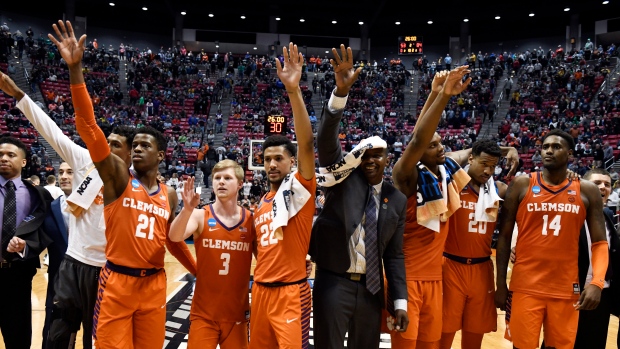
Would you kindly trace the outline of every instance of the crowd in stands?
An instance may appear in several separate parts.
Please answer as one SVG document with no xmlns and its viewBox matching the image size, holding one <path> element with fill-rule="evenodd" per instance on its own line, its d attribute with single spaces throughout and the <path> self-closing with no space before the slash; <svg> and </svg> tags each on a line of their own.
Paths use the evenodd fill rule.
<svg viewBox="0 0 620 349">
<path fill-rule="evenodd" d="M 166 159 L 160 166 L 161 178 L 176 187 L 179 181 L 202 170 L 204 184 L 208 187 L 210 170 L 216 162 L 225 158 L 234 160 L 247 169 L 250 162 L 258 166 L 262 163 L 259 146 L 253 149 L 254 158 L 250 159 L 250 139 L 264 139 L 264 118 L 269 115 L 291 115 L 291 109 L 285 89 L 274 72 L 274 63 L 268 58 L 248 54 L 192 52 L 182 46 L 156 50 L 134 48 L 131 44 L 106 47 L 95 39 L 88 43 L 84 58 L 85 78 L 100 126 L 108 133 L 115 125 L 152 126 L 164 133 L 168 140 Z M 446 152 L 471 147 L 487 118 L 492 123 L 499 107 L 495 102 L 501 92 L 510 107 L 494 137 L 500 145 L 516 146 L 521 151 L 523 164 L 518 174 L 539 170 L 541 165 L 540 142 L 545 133 L 554 128 L 560 128 L 574 135 L 577 146 L 571 169 L 581 174 L 593 166 L 607 166 L 620 152 L 620 125 L 617 108 L 620 101 L 620 84 L 597 92 L 613 69 L 611 59 L 619 54 L 615 45 L 604 48 L 591 46 L 566 52 L 561 48 L 545 51 L 541 48 L 515 53 L 473 53 L 464 59 L 472 68 L 472 82 L 466 91 L 449 102 L 443 113 L 438 132 L 442 135 Z M 414 78 L 419 80 L 418 99 L 413 109 L 406 107 L 404 90 L 410 86 L 412 74 L 399 59 L 355 63 L 363 70 L 350 93 L 340 130 L 342 149 L 349 152 L 361 139 L 374 135 L 384 138 L 388 144 L 392 164 L 386 168 L 385 177 L 390 182 L 392 166 L 404 151 L 423 105 L 430 91 L 434 73 L 459 64 L 448 55 L 432 62 L 423 55 L 413 63 Z M 75 129 L 67 69 L 52 43 L 42 35 L 35 39 L 33 31 L 11 33 L 5 24 L 0 29 L 0 70 L 11 73 L 7 58 L 14 50 L 21 56 L 24 52 L 34 67 L 30 73 L 31 93 L 41 91 L 44 100 L 42 106 L 65 133 L 77 143 L 83 145 Z M 0 95 L 0 130 L 19 137 L 32 147 L 32 157 L 27 169 L 28 175 L 47 176 L 54 171 L 45 148 L 39 144 L 36 133 L 9 98 Z M 320 112 L 314 109 L 311 102 L 314 95 L 326 102 L 334 87 L 334 75 L 328 58 L 309 56 L 302 80 L 302 91 L 315 133 Z M 246 170 L 247 188 L 239 194 L 249 206 L 269 188 L 263 172 Z M 224 97 L 230 104 L 230 115 L 222 115 L 221 104 Z M 500 179 L 507 175 L 508 168 L 499 166 L 497 174 Z M 288 134 L 294 139 L 294 125 L 289 117 Z M 506 89 L 497 92 L 497 85 L 503 81 Z M 126 77 L 118 75 L 126 62 Z M 222 141 L 216 145 L 215 139 L 220 133 Z M 313 73 L 309 82 L 307 72 Z"/>
</svg>

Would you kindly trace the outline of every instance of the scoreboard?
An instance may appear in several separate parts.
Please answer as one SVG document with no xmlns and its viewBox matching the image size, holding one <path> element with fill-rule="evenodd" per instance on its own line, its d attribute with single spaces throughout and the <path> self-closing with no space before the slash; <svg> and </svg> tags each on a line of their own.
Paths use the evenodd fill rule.
<svg viewBox="0 0 620 349">
<path fill-rule="evenodd" d="M 264 132 L 265 136 L 273 135 L 277 134 L 282 135 L 286 135 L 288 130 L 287 127 L 288 117 L 285 115 L 269 115 L 265 117 L 264 128 Z"/>
<path fill-rule="evenodd" d="M 416 55 L 424 53 L 423 48 L 423 38 L 420 36 L 398 36 L 398 43 L 399 46 L 398 51 L 398 55 Z"/>
</svg>

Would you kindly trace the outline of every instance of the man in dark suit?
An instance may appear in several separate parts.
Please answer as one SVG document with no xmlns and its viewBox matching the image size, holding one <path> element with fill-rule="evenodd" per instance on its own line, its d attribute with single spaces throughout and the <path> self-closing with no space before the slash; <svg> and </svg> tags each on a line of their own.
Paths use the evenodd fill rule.
<svg viewBox="0 0 620 349">
<path fill-rule="evenodd" d="M 59 185 L 64 194 L 52 202 L 46 216 L 45 221 L 46 232 L 53 242 L 47 248 L 49 258 L 48 273 L 48 285 L 45 305 L 46 309 L 46 313 L 42 336 L 42 349 L 53 348 L 47 342 L 50 325 L 52 321 L 53 298 L 55 294 L 54 285 L 56 282 L 56 276 L 66 252 L 68 244 L 68 237 L 69 215 L 71 214 L 66 211 L 67 206 L 66 199 L 72 191 L 73 170 L 67 162 L 62 162 L 58 169 L 59 179 Z"/>
<path fill-rule="evenodd" d="M 31 302 L 32 280 L 40 264 L 39 255 L 51 241 L 43 229 L 43 223 L 52 198 L 48 191 L 41 187 L 36 187 L 29 181 L 21 179 L 21 173 L 27 162 L 27 149 L 23 142 L 11 137 L 1 137 L 0 142 L 0 207 L 3 207 L 1 218 L 2 230 L 0 234 L 1 245 L 0 250 L 0 325 L 6 349 L 29 349 L 31 345 L 32 329 L 32 307 Z"/>
<path fill-rule="evenodd" d="M 596 309 L 580 311 L 578 329 L 574 349 L 604 349 L 606 344 L 613 299 L 618 297 L 611 294 L 619 288 L 616 284 L 620 282 L 620 275 L 614 278 L 613 272 L 620 273 L 620 239 L 614 226 L 613 213 L 608 208 L 604 208 L 607 238 L 610 254 L 610 259 L 604 288 L 601 294 L 600 303 Z M 592 273 L 590 262 L 590 245 L 589 236 L 585 224 L 580 233 L 579 250 L 579 281 L 581 289 L 591 281 Z M 605 205 L 611 192 L 611 175 L 604 169 L 596 168 L 587 172 L 583 178 L 596 184 L 601 192 L 603 204 Z"/>
<path fill-rule="evenodd" d="M 324 349 L 343 348 L 345 335 L 348 330 L 348 348 L 375 348 L 379 346 L 382 309 L 384 305 L 384 269 L 391 296 L 395 301 L 396 329 L 405 330 L 408 323 L 406 308 L 407 291 L 402 246 L 402 238 L 405 220 L 406 198 L 391 185 L 383 181 L 383 172 L 387 162 L 387 151 L 385 147 L 367 149 L 361 157 L 361 163 L 341 183 L 325 188 L 325 205 L 313 226 L 309 253 L 317 266 L 313 294 L 315 347 Z M 338 137 L 339 127 L 348 93 L 362 69 L 353 70 L 352 50 L 341 45 L 342 57 L 333 48 L 334 58 L 331 62 L 335 72 L 336 87 L 328 104 L 324 109 L 317 137 L 319 161 L 320 166 L 325 167 L 341 162 L 343 155 Z"/>
</svg>

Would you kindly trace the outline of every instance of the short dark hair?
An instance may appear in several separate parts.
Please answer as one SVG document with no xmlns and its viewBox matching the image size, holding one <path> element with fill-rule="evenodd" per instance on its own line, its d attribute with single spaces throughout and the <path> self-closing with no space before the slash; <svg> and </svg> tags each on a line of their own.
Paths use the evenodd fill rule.
<svg viewBox="0 0 620 349">
<path fill-rule="evenodd" d="M 11 144 L 22 150 L 24 155 L 24 158 L 28 159 L 28 150 L 25 144 L 20 140 L 16 138 L 8 136 L 4 136 L 0 137 L 0 145 L 5 144 Z"/>
<path fill-rule="evenodd" d="M 154 128 L 149 126 L 145 126 L 140 128 L 135 131 L 135 135 L 140 134 L 147 134 L 153 136 L 156 140 L 158 151 L 166 151 L 167 143 L 165 138 L 162 133 Z"/>
<path fill-rule="evenodd" d="M 477 141 L 473 144 L 472 149 L 472 155 L 475 157 L 479 156 L 483 152 L 491 156 L 497 157 L 501 157 L 501 149 L 494 140 L 483 140 Z"/>
<path fill-rule="evenodd" d="M 285 149 L 289 154 L 293 158 L 296 154 L 296 146 L 286 136 L 280 135 L 273 135 L 266 138 L 262 146 L 263 154 L 264 158 L 264 152 L 267 148 L 277 146 L 284 146 Z"/>
<path fill-rule="evenodd" d="M 589 170 L 583 175 L 583 179 L 588 180 L 589 180 L 592 175 L 597 174 L 608 176 L 611 180 L 611 174 L 606 170 L 602 168 L 594 168 Z"/>
<path fill-rule="evenodd" d="M 136 133 L 134 129 L 127 126 L 117 126 L 115 127 L 114 127 L 111 133 L 116 134 L 122 137 L 126 137 L 126 145 L 131 149 L 133 141 L 133 139 Z"/>
<path fill-rule="evenodd" d="M 543 137 L 542 142 L 544 143 L 546 139 L 550 136 L 557 136 L 562 138 L 567 142 L 570 149 L 568 150 L 574 150 L 575 148 L 575 143 L 573 137 L 566 132 L 563 131 L 559 129 L 554 129 L 550 131 Z"/>
</svg>

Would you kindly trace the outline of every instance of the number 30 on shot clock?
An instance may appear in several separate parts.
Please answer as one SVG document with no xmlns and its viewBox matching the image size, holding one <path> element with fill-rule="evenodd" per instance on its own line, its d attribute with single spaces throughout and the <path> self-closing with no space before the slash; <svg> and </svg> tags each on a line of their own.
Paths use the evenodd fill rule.
<svg viewBox="0 0 620 349">
<path fill-rule="evenodd" d="M 286 135 L 287 131 L 287 125 L 288 117 L 285 115 L 270 115 L 265 117 L 264 132 L 265 136 L 273 135 L 275 134 Z"/>
</svg>

